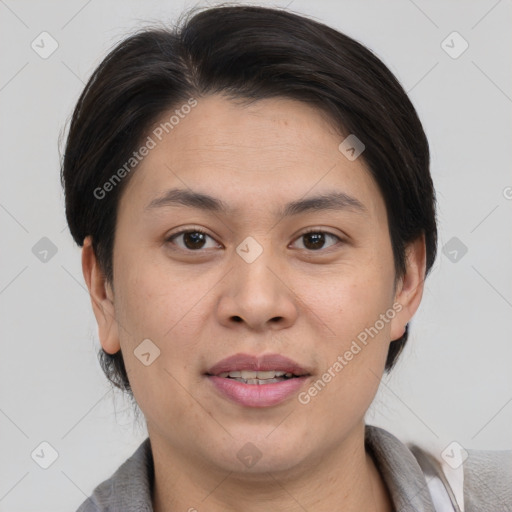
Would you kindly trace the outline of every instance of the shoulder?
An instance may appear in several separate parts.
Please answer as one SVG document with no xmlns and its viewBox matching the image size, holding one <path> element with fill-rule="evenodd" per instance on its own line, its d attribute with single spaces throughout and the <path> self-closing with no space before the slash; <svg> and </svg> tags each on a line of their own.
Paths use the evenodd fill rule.
<svg viewBox="0 0 512 512">
<path fill-rule="evenodd" d="M 98 485 L 90 496 L 82 503 L 76 512 L 152 512 L 151 492 L 153 477 L 153 462 L 149 438 L 146 438 L 132 455 L 116 470 L 112 476 Z"/>
<path fill-rule="evenodd" d="M 437 457 L 416 445 L 408 445 L 427 477 L 435 477 L 446 488 L 446 492 L 454 502 L 456 501 L 464 512 L 480 512 L 484 510 L 497 510 L 505 512 L 512 512 L 512 450 L 504 450 L 500 451 L 465 449 L 459 443 L 453 443 L 452 447 Z"/>
<path fill-rule="evenodd" d="M 435 455 L 413 443 L 404 444 L 392 434 L 384 429 L 378 427 L 366 425 L 366 444 L 376 459 L 379 468 L 390 490 L 396 505 L 414 489 L 420 489 L 414 498 L 420 498 L 420 504 L 416 503 L 417 510 L 448 510 L 451 504 L 452 509 L 467 512 L 481 512 L 486 511 L 512 512 L 512 450 L 499 451 L 464 449 L 457 443 L 442 457 L 441 453 Z"/>
<path fill-rule="evenodd" d="M 467 459 L 463 462 L 464 492 L 465 512 L 475 512 L 483 510 L 489 510 L 490 505 L 496 506 L 493 510 L 512 511 L 512 450 L 497 451 L 483 450 L 473 450 L 469 449 Z"/>
</svg>

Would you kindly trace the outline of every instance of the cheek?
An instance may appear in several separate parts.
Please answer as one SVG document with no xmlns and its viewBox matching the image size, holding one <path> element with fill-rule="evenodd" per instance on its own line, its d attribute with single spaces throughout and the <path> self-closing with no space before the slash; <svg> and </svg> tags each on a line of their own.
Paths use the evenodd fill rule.
<svg viewBox="0 0 512 512">
<path fill-rule="evenodd" d="M 315 304 L 315 312 L 329 327 L 329 336 L 319 336 L 315 342 L 318 352 L 322 354 L 322 367 L 317 379 L 306 392 L 309 396 L 305 396 L 303 400 L 311 400 L 311 406 L 317 409 L 319 417 L 326 418 L 324 427 L 328 430 L 352 418 L 355 422 L 364 415 L 374 398 L 382 376 L 389 347 L 391 320 L 394 315 L 391 298 L 392 284 L 381 276 L 367 274 L 365 278 L 358 274 L 337 281 L 332 280 L 329 287 L 324 290 L 316 290 L 318 299 Z"/>
<path fill-rule="evenodd" d="M 171 265 L 162 257 L 146 259 L 141 255 L 133 254 L 120 265 L 120 270 L 116 277 L 120 303 L 118 317 L 123 326 L 120 330 L 120 340 L 125 356 L 125 366 L 133 369 L 135 379 L 144 370 L 133 352 L 145 338 L 152 340 L 160 351 L 159 356 L 155 363 L 160 379 L 169 380 L 169 376 L 164 373 L 166 369 L 181 382 L 185 382 L 190 376 L 191 370 L 195 371 L 212 357 L 210 351 L 215 350 L 209 330 L 204 328 L 215 316 L 215 309 L 218 298 L 214 292 L 215 287 L 225 270 L 212 271 L 208 272 L 198 266 L 190 266 L 183 270 Z M 152 385 L 159 387 L 157 378 Z M 144 386 L 151 386 L 150 382 L 146 382 Z M 170 384 L 180 387 L 176 382 Z"/>
<path fill-rule="evenodd" d="M 195 319 L 203 306 L 198 300 L 211 288 L 208 279 L 204 276 L 196 278 L 189 270 L 183 271 L 164 264 L 165 260 L 152 257 L 151 253 L 146 254 L 142 251 L 138 254 L 133 254 L 119 265 L 120 271 L 116 278 L 121 303 L 120 312 L 120 320 L 130 326 L 130 332 L 139 337 L 153 337 L 162 343 L 176 335 L 179 331 L 196 324 Z"/>
<path fill-rule="evenodd" d="M 296 290 L 304 303 L 317 313 L 319 317 L 329 330 L 331 337 L 335 334 L 338 339 L 345 340 L 373 324 L 392 306 L 393 292 L 393 275 L 389 267 L 370 259 L 361 260 L 356 264 L 344 264 L 324 275 L 318 275 L 313 279 L 299 281 Z"/>
<path fill-rule="evenodd" d="M 322 393 L 322 399 L 318 400 L 318 406 L 328 409 L 335 403 L 343 408 L 344 414 L 351 414 L 356 417 L 364 412 L 375 396 L 384 367 L 389 347 L 391 321 L 395 314 L 393 307 L 393 278 L 392 263 L 372 258 L 360 259 L 356 264 L 340 267 L 327 283 L 309 288 L 311 304 L 314 304 L 315 312 L 329 328 L 327 336 L 319 336 L 316 342 L 324 366 L 320 380 L 329 381 Z"/>
<path fill-rule="evenodd" d="M 202 354 L 200 345 L 202 328 L 206 309 L 214 306 L 206 300 L 198 301 L 209 290 L 208 283 L 200 280 L 181 280 L 172 276 L 164 277 L 165 270 L 155 265 L 142 264 L 144 258 L 134 258 L 124 262 L 118 268 L 122 269 L 116 275 L 116 289 L 119 301 L 116 305 L 116 315 L 120 324 L 118 330 L 126 369 L 136 401 L 149 419 L 155 421 L 162 411 L 172 411 L 173 415 L 185 415 L 194 406 L 191 397 L 182 389 L 190 377 L 190 372 L 196 368 L 198 355 Z M 150 365 L 144 364 L 144 352 L 149 354 Z"/>
</svg>

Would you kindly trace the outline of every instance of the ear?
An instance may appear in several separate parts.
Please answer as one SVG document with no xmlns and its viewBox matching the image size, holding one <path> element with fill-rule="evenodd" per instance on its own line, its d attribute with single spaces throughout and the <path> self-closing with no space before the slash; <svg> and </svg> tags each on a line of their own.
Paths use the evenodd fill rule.
<svg viewBox="0 0 512 512">
<path fill-rule="evenodd" d="M 120 346 L 118 334 L 117 323 L 115 316 L 114 299 L 112 288 L 106 281 L 105 277 L 101 271 L 92 246 L 92 238 L 89 236 L 84 239 L 82 251 L 82 271 L 90 294 L 93 311 L 98 325 L 98 331 L 101 345 L 105 351 L 110 354 L 114 354 L 120 350 Z"/>
<path fill-rule="evenodd" d="M 391 321 L 391 339 L 392 341 L 400 338 L 404 333 L 406 325 L 411 319 L 419 307 L 423 293 L 426 268 L 426 246 L 424 233 L 413 242 L 406 247 L 406 272 L 398 281 L 394 302 L 400 305 L 401 310 L 395 309 L 398 311 L 395 317 Z"/>
</svg>

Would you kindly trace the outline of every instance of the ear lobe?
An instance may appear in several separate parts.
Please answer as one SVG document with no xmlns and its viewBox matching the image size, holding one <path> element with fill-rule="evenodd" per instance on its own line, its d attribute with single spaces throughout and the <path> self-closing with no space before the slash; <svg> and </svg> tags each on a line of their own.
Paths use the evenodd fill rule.
<svg viewBox="0 0 512 512">
<path fill-rule="evenodd" d="M 114 298 L 111 286 L 107 283 L 104 275 L 101 271 L 92 246 L 92 238 L 89 236 L 84 239 L 82 251 L 82 269 L 85 281 L 89 291 L 93 310 L 98 326 L 99 339 L 104 351 L 110 354 L 114 354 L 120 350 L 120 344 L 118 334 L 117 323 L 115 315 Z"/>
<path fill-rule="evenodd" d="M 426 268 L 426 246 L 424 233 L 408 245 L 406 249 L 406 271 L 400 280 L 395 295 L 395 303 L 400 304 L 400 310 L 391 322 L 391 340 L 399 339 L 405 333 L 406 327 L 419 307 L 423 293 Z"/>
</svg>

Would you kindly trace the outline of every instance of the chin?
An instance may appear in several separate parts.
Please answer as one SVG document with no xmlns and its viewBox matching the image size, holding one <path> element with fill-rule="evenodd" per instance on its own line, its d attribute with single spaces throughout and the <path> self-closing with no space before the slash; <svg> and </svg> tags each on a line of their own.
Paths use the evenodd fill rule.
<svg viewBox="0 0 512 512">
<path fill-rule="evenodd" d="M 240 430 L 231 438 L 225 439 L 224 447 L 221 443 L 213 443 L 207 447 L 216 446 L 215 453 L 210 452 L 207 456 L 212 463 L 223 470 L 246 476 L 266 475 L 268 481 L 268 472 L 278 472 L 290 470 L 303 462 L 307 455 L 303 452 L 304 444 L 300 440 L 284 430 L 279 436 L 275 432 L 270 434 L 275 427 L 269 428 L 253 428 Z"/>
</svg>

